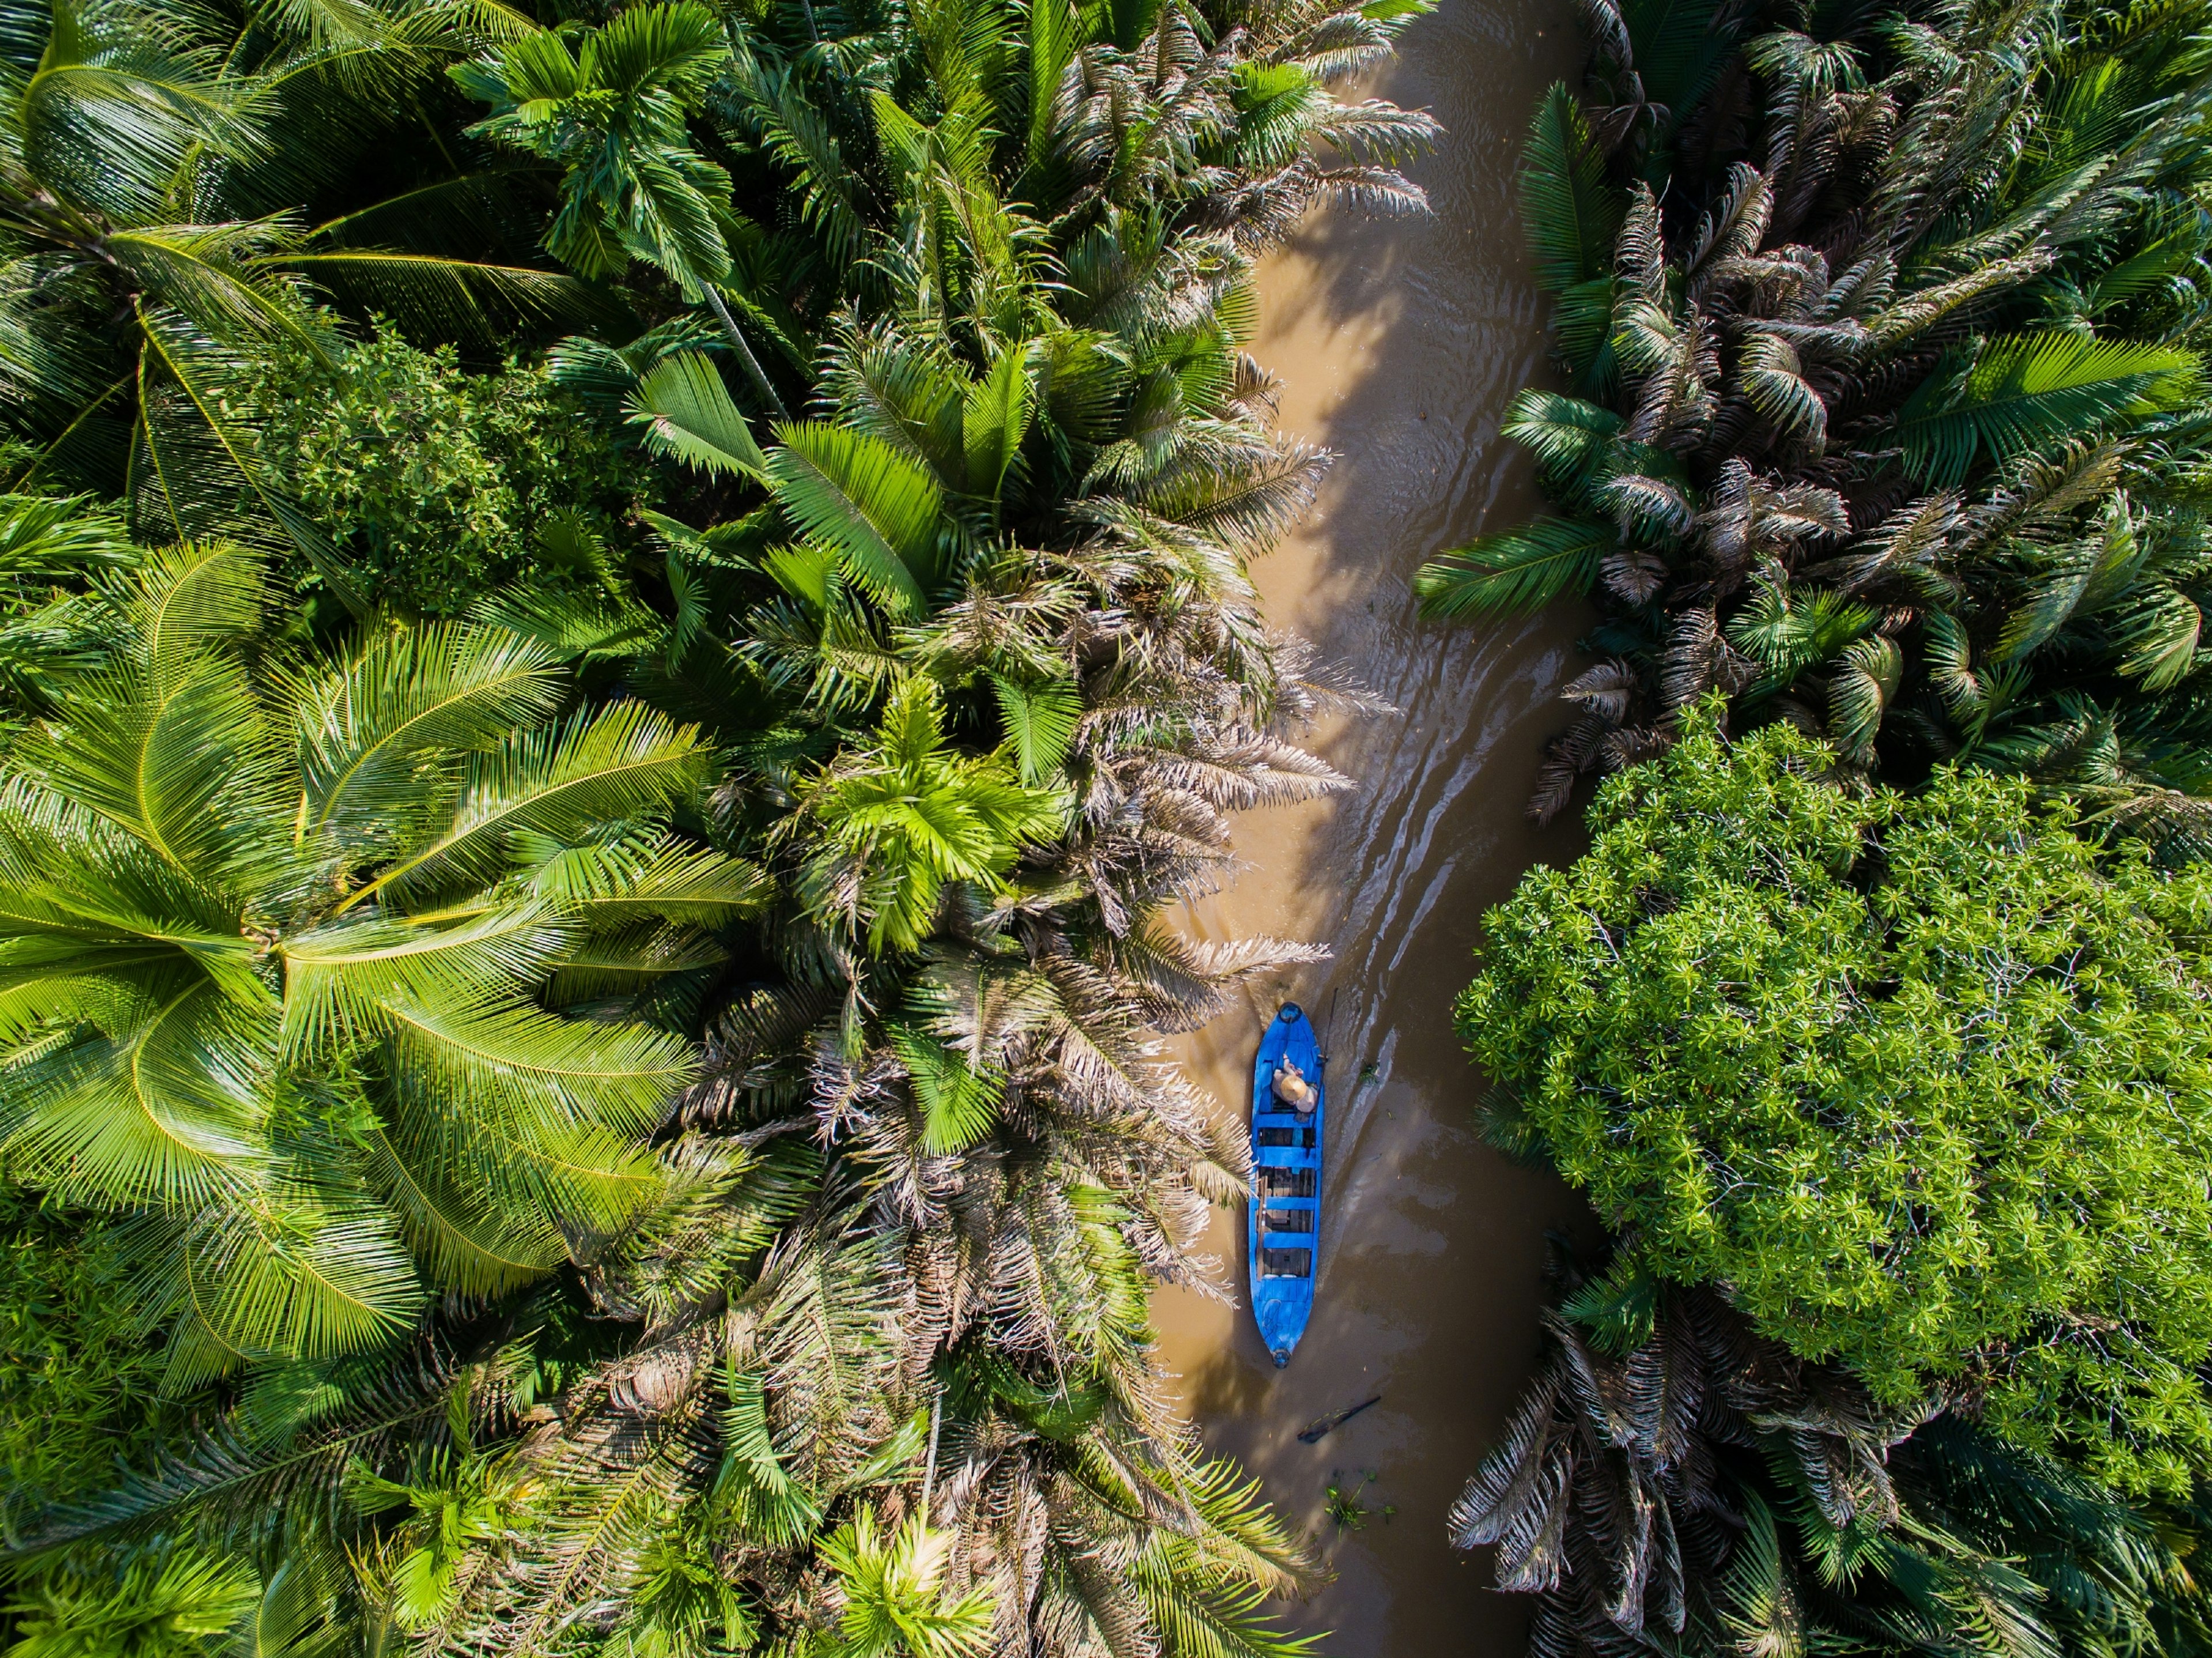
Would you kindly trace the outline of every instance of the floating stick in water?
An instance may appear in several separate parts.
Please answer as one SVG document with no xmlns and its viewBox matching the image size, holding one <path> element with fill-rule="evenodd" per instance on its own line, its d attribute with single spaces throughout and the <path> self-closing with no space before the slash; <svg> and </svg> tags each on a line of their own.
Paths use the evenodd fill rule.
<svg viewBox="0 0 2212 1658">
<path fill-rule="evenodd" d="M 1381 1400 L 1379 1394 L 1332 1415 L 1318 1418 L 1297 1436 L 1302 1443 L 1316 1443 L 1331 1431 Z"/>
</svg>

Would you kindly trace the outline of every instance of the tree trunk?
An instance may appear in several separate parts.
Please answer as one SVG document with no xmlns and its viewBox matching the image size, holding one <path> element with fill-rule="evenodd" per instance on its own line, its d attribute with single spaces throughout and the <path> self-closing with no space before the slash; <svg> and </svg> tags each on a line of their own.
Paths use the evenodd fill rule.
<svg viewBox="0 0 2212 1658">
<path fill-rule="evenodd" d="M 788 412 L 741 332 L 717 288 L 710 282 L 701 282 L 702 288 L 752 382 L 779 418 L 788 418 Z"/>
</svg>

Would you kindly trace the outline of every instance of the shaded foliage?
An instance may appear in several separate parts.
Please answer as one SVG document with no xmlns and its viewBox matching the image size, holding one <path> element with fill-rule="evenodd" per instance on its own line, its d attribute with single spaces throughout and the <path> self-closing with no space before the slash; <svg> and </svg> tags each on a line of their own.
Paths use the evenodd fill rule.
<svg viewBox="0 0 2212 1658">
<path fill-rule="evenodd" d="M 1715 1290 L 1666 1284 L 1624 1253 L 1601 1278 L 1585 1278 L 1569 1255 L 1553 1262 L 1559 1309 L 1546 1314 L 1546 1360 L 1511 1423 L 1452 1512 L 1453 1540 L 1462 1547 L 1497 1544 L 1499 1588 L 1538 1597 L 1529 1650 L 1546 1658 L 1651 1648 L 1739 1653 L 2191 1653 L 2205 1649 L 2208 1604 L 2190 1565 L 2204 1524 L 2193 1507 L 2144 1513 L 2051 1458 L 2022 1450 L 1924 1400 L 1903 1411 L 1883 1411 L 1848 1373 L 1802 1361 L 1754 1330 Z"/>
<path fill-rule="evenodd" d="M 2204 418 L 2200 349 L 2209 226 L 2196 200 L 2208 160 L 2200 133 L 2212 76 L 2192 11 L 2064 3 L 1900 13 L 1621 7 L 1592 3 L 1591 105 L 1556 87 L 1537 112 L 1523 163 L 1524 209 L 1571 395 L 1525 391 L 1507 422 L 1563 515 L 1489 534 L 1431 562 L 1416 584 L 1429 615 L 1469 618 L 1589 593 L 1601 613 L 1587 646 L 1602 662 L 1565 688 L 1577 720 L 1552 746 L 1530 811 L 1546 819 L 1565 805 L 1578 776 L 1634 762 L 1675 739 L 1683 708 L 1708 688 L 1726 693 L 1739 724 L 1785 720 L 1826 736 L 1849 766 L 1909 784 L 1949 760 L 2029 777 L 2088 804 L 2088 830 L 2140 834 L 2168 859 L 2198 855 L 2204 774 L 2197 671 L 2205 537 L 2197 450 Z"/>
</svg>

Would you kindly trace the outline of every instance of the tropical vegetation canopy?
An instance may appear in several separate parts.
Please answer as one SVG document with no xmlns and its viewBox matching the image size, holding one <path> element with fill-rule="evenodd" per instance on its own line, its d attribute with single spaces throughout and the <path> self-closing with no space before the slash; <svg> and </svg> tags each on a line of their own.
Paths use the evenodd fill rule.
<svg viewBox="0 0 2212 1658">
<path fill-rule="evenodd" d="M 1325 459 L 1271 429 L 1272 380 L 1249 356 L 1252 259 L 1320 201 L 1419 211 L 1395 164 L 1432 137 L 1426 117 L 1329 90 L 1382 55 L 1419 4 L 813 1 L 528 8 L 446 0 L 254 6 L 62 0 L 0 9 L 0 387 L 10 494 L 0 498 L 0 1130 L 7 1632 L 17 1657 L 389 1650 L 623 1655 L 1292 1654 L 1264 1606 L 1310 1569 L 1302 1546 L 1167 1406 L 1152 1363 L 1146 1288 L 1208 1271 L 1192 1248 L 1209 1203 L 1242 1193 L 1245 1147 L 1159 1055 L 1158 1034 L 1203 1022 L 1241 978 L 1316 952 L 1267 938 L 1194 946 L 1164 915 L 1227 866 L 1230 812 L 1343 786 L 1277 728 L 1346 690 L 1261 623 L 1244 568 L 1307 502 Z"/>
<path fill-rule="evenodd" d="M 2199 855 L 2208 777 L 2197 681 L 2205 543 L 2202 481 L 2203 283 L 2212 228 L 2198 201 L 2212 159 L 2202 139 L 2212 70 L 2193 7 L 1987 4 L 1816 13 L 1591 3 L 1592 106 L 1555 87 L 1536 112 L 1522 179 L 1538 282 L 1555 297 L 1554 343 L 1568 388 L 1524 391 L 1507 420 L 1560 511 L 1438 556 L 1418 583 L 1429 614 L 1467 617 L 1589 592 L 1601 613 L 1589 645 L 1603 659 L 1564 688 L 1577 720 L 1553 746 L 1530 810 L 1546 818 L 1565 805 L 1577 775 L 1643 759 L 1670 742 L 1682 708 L 1717 686 L 1745 720 L 1788 719 L 1826 736 L 1850 765 L 1905 782 L 1948 760 L 2027 774 L 2177 857 Z"/>
<path fill-rule="evenodd" d="M 2206 1650 L 2207 1338 L 2195 1295 L 2207 1246 L 2204 899 L 2208 784 L 2203 675 L 2206 115 L 2212 80 L 2202 6 L 2054 1 L 1806 8 L 1587 1 L 1588 75 L 1540 100 L 1521 173 L 1534 279 L 1552 299 L 1556 380 L 1519 394 L 1506 419 L 1554 510 L 1434 556 L 1416 585 L 1428 615 L 1468 620 L 1580 596 L 1597 612 L 1529 811 L 1548 821 L 1598 772 L 1591 852 L 1565 871 L 1535 870 L 1496 912 L 1459 1024 L 1492 1082 L 1486 1124 L 1506 1150 L 1549 1163 L 1589 1193 L 1613 1234 L 1601 1274 L 1563 1265 L 1538 1379 L 1453 1516 L 1457 1543 L 1497 1545 L 1499 1585 L 1538 1597 L 1530 1649 L 1543 1658 L 1632 1651 L 2183 1654 Z"/>
<path fill-rule="evenodd" d="M 2197 1653 L 2212 1636 L 2188 1557 L 2206 1521 L 2201 1506 L 2144 1512 L 2069 1466 L 1922 1405 L 1902 1411 L 1878 1407 L 1848 1371 L 1802 1361 L 1758 1332 L 1712 1288 L 1667 1286 L 1626 1257 L 1593 1279 L 1568 1255 L 1552 1265 L 1559 1305 L 1545 1317 L 1547 1352 L 1534 1384 L 1452 1513 L 1452 1538 L 1462 1546 L 1497 1544 L 1499 1587 L 1539 1596 L 1529 1647 L 1539 1655 L 1662 1647 L 1709 1652 L 1852 1650 L 1883 1653 Z"/>
<path fill-rule="evenodd" d="M 1838 1359 L 1892 1409 L 1944 1388 L 1982 1393 L 1988 1423 L 2026 1446 L 2066 1450 L 2112 1485 L 2184 1494 L 2212 1458 L 2212 1408 L 2193 1381 L 2212 1339 L 2196 1291 L 2212 1242 L 2203 1169 L 2212 1157 L 2211 871 L 2154 872 L 2142 854 L 2102 862 L 2059 813 L 2038 820 L 2021 782 L 1948 771 L 1916 796 L 1842 792 L 1820 775 L 1826 756 L 1785 722 L 1724 750 L 1711 709 L 1693 715 L 1668 755 L 1607 783 L 1591 811 L 1592 848 L 1565 872 L 1537 871 L 1486 922 L 1485 969 L 1457 1009 L 1472 1054 L 1495 1080 L 1494 1129 L 1543 1149 L 1620 1231 L 1637 1263 L 1676 1283 L 1721 1282 L 1760 1329 L 1807 1359 Z"/>
</svg>

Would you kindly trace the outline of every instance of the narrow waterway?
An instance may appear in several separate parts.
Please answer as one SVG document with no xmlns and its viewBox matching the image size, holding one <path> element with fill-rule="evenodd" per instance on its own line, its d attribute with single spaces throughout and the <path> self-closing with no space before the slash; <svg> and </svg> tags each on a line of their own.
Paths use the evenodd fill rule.
<svg viewBox="0 0 2212 1658">
<path fill-rule="evenodd" d="M 1242 1111 L 1260 1023 L 1288 995 L 1323 1019 L 1334 999 L 1322 1254 L 1315 1321 L 1287 1370 L 1274 1370 L 1243 1306 L 1242 1214 L 1218 1216 L 1212 1243 L 1239 1292 L 1234 1307 L 1173 1291 L 1155 1298 L 1164 1358 L 1210 1445 L 1239 1457 L 1286 1515 L 1314 1534 L 1334 1576 L 1291 1616 L 1335 1658 L 1506 1658 L 1521 1651 L 1525 1606 L 1487 1589 L 1489 1562 L 1447 1547 L 1444 1513 L 1519 1394 L 1535 1358 L 1545 1230 L 1589 1229 L 1578 1201 L 1551 1176 L 1512 1165 L 1479 1140 L 1471 1119 L 1480 1090 L 1449 1024 L 1453 995 L 1468 977 L 1480 916 L 1534 862 L 1571 859 L 1580 842 L 1568 821 L 1539 831 L 1522 814 L 1544 739 L 1562 723 L 1553 689 L 1577 670 L 1571 615 L 1464 631 L 1425 627 L 1414 618 L 1409 582 L 1428 553 L 1523 515 L 1535 502 L 1527 465 L 1497 430 L 1513 392 L 1545 372 L 1541 308 L 1522 254 L 1513 173 L 1536 94 L 1573 68 L 1580 51 L 1565 0 L 1443 0 L 1370 91 L 1434 112 L 1448 130 L 1439 154 L 1413 170 L 1431 194 L 1432 219 L 1376 222 L 1326 214 L 1261 270 L 1262 327 L 1254 353 L 1285 380 L 1281 427 L 1340 452 L 1315 513 L 1256 573 L 1272 623 L 1313 640 L 1399 711 L 1324 724 L 1308 740 L 1361 785 L 1358 794 L 1305 808 L 1250 814 L 1238 827 L 1244 873 L 1191 914 L 1194 932 L 1216 938 L 1265 932 L 1328 943 L 1335 961 L 1252 992 L 1252 1018 L 1224 1017 L 1181 1046 L 1181 1057 L 1226 1109 Z M 1296 1438 L 1310 1421 L 1379 1393 L 1382 1402 L 1312 1446 Z M 1325 1512 L 1330 1481 L 1360 1489 L 1366 1524 L 1343 1530 Z"/>
</svg>

